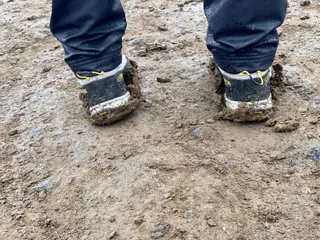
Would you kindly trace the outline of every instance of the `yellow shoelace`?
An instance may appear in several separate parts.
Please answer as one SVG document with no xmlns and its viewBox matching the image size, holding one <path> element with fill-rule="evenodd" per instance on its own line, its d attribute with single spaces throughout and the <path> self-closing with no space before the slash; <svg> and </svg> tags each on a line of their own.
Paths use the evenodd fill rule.
<svg viewBox="0 0 320 240">
<path fill-rule="evenodd" d="M 248 75 L 251 79 L 252 81 L 261 86 L 264 84 L 264 79 L 262 77 L 260 69 L 259 71 L 258 69 L 257 73 L 260 79 L 260 83 L 258 83 L 252 79 L 254 78 L 251 77 L 251 75 L 248 71 L 244 71 L 240 73 L 240 76 Z"/>
</svg>

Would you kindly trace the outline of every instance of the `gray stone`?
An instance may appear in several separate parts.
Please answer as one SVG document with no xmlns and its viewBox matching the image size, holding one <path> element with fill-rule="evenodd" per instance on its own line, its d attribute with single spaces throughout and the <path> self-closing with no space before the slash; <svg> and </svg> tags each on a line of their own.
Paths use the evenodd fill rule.
<svg viewBox="0 0 320 240">
<path fill-rule="evenodd" d="M 200 128 L 195 129 L 192 133 L 192 136 L 196 138 L 198 138 L 200 136 L 201 132 Z"/>
<path fill-rule="evenodd" d="M 41 133 L 45 128 L 43 127 L 39 127 L 35 129 L 34 129 L 30 131 L 29 131 L 28 135 L 31 136 L 37 135 Z"/>
<path fill-rule="evenodd" d="M 33 191 L 37 191 L 39 192 L 45 190 L 47 191 L 53 188 L 53 185 L 52 178 L 50 177 L 46 179 L 41 182 L 37 185 L 33 187 L 32 188 Z"/>
<path fill-rule="evenodd" d="M 193 216 L 193 210 L 189 210 L 187 211 L 186 211 L 184 215 L 185 217 L 189 217 Z"/>
<path fill-rule="evenodd" d="M 162 232 L 166 230 L 166 227 L 162 225 L 159 225 L 155 227 L 152 231 L 152 233 Z"/>
</svg>

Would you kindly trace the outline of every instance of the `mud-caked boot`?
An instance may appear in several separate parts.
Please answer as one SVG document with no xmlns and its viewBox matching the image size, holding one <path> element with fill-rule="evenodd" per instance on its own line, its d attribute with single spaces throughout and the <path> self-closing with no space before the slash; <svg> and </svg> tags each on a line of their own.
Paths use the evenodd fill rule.
<svg viewBox="0 0 320 240">
<path fill-rule="evenodd" d="M 230 74 L 226 72 L 219 68 L 221 76 L 222 86 L 222 91 L 220 88 L 220 92 L 223 93 L 223 101 L 228 112 L 231 113 L 227 118 L 231 120 L 250 121 L 259 121 L 267 119 L 272 110 L 271 80 L 272 74 L 272 67 L 264 71 L 258 71 L 254 73 L 250 73 L 246 71 L 244 71 L 238 74 Z"/>
<path fill-rule="evenodd" d="M 140 91 L 137 74 L 137 67 L 135 63 L 128 60 L 127 56 L 122 56 L 122 63 L 114 70 L 107 72 L 99 72 L 83 73 L 79 72 L 76 75 L 83 91 L 80 95 L 80 99 L 83 101 L 88 113 L 90 122 L 96 125 L 103 125 L 111 123 L 121 119 L 131 112 L 138 106 L 140 99 Z"/>
</svg>

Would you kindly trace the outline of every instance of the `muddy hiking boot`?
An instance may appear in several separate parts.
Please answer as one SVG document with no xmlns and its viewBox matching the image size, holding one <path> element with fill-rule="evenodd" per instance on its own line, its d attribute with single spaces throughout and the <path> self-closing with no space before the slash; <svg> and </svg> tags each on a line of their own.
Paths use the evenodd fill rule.
<svg viewBox="0 0 320 240">
<path fill-rule="evenodd" d="M 127 57 L 123 56 L 121 64 L 114 70 L 107 72 L 78 73 L 76 75 L 83 91 L 80 95 L 80 99 L 83 101 L 88 113 L 90 122 L 96 125 L 103 125 L 112 123 L 124 117 L 134 110 L 138 106 L 140 99 L 140 91 L 137 74 L 137 66 L 134 62 L 130 61 Z"/>
<path fill-rule="evenodd" d="M 229 74 L 219 68 L 221 79 L 221 83 L 217 91 L 217 93 L 222 95 L 222 99 L 228 113 L 225 118 L 229 120 L 250 121 L 259 121 L 267 119 L 272 110 L 271 82 L 272 72 L 272 67 L 264 71 L 258 71 L 254 73 L 251 73 L 244 71 L 238 74 Z"/>
</svg>

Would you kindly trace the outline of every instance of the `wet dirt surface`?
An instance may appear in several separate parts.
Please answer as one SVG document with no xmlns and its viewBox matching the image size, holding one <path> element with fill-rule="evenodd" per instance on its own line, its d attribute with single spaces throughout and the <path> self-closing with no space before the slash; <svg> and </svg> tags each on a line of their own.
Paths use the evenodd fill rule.
<svg viewBox="0 0 320 240">
<path fill-rule="evenodd" d="M 320 44 L 320 1 L 311 1 L 311 5 L 301 6 L 300 1 L 289 1 L 287 20 L 280 29 L 280 44 L 276 62 L 283 66 L 283 86 L 277 94 L 277 102 L 273 117 L 266 123 L 248 124 L 214 120 L 220 109 L 215 104 L 214 80 L 208 66 L 210 55 L 205 46 L 206 23 L 201 1 L 173 1 L 137 0 L 123 1 L 128 17 L 128 29 L 123 43 L 124 53 L 138 62 L 143 102 L 135 112 L 123 120 L 107 127 L 96 127 L 87 122 L 85 110 L 78 98 L 80 90 L 72 74 L 63 61 L 63 51 L 60 45 L 51 35 L 49 29 L 50 1 L 0 1 L 0 64 L 1 84 L 0 99 L 1 119 L 0 132 L 0 239 L 38 240 L 51 239 L 137 239 L 271 239 L 320 239 L 320 157 L 320 101 L 319 62 Z"/>
</svg>

